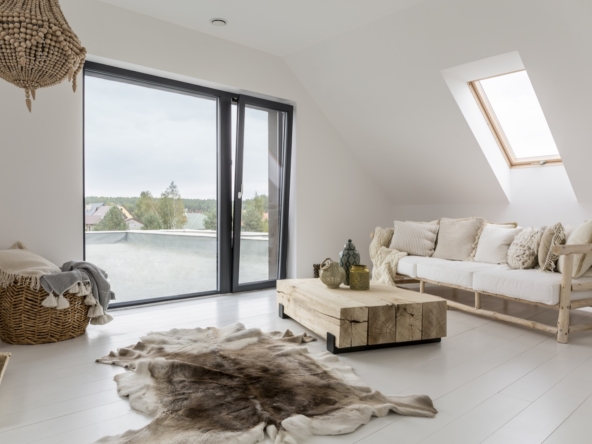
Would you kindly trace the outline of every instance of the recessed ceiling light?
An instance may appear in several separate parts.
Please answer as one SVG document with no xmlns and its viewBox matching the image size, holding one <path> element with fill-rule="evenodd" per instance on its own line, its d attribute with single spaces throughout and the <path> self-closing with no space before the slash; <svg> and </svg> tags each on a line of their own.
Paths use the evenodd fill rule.
<svg viewBox="0 0 592 444">
<path fill-rule="evenodd" d="M 215 26 L 221 27 L 226 25 L 227 24 L 226 20 L 218 18 L 216 18 L 211 20 L 211 24 Z"/>
</svg>

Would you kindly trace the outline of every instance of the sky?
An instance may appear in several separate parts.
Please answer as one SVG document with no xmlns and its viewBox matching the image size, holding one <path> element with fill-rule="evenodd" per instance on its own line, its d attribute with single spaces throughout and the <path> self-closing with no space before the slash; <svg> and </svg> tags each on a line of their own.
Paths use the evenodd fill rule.
<svg viewBox="0 0 592 444">
<path fill-rule="evenodd" d="M 526 71 L 521 71 L 514 73 L 487 79 L 480 82 L 486 94 L 510 144 L 517 158 L 522 158 L 552 155 L 557 155 L 558 151 L 545 117 L 531 82 Z"/>
<path fill-rule="evenodd" d="M 159 196 L 174 180 L 183 198 L 216 198 L 217 176 L 216 101 L 208 99 L 86 76 L 85 81 L 85 184 L 86 196 L 130 197 L 139 196 L 141 191 L 149 191 L 155 196 Z M 256 194 L 268 194 L 268 153 L 267 112 L 247 108 L 245 127 L 245 149 L 244 196 L 248 199 Z"/>
</svg>

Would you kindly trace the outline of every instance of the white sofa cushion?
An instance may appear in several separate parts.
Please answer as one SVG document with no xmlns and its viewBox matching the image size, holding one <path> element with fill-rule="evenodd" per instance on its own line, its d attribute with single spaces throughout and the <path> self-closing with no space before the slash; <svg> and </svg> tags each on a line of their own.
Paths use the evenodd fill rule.
<svg viewBox="0 0 592 444">
<path fill-rule="evenodd" d="M 499 265 L 471 262 L 438 260 L 440 261 L 423 262 L 417 263 L 417 277 L 440 283 L 458 286 L 465 288 L 471 289 L 473 285 L 473 275 L 478 272 L 489 270 L 509 269 L 508 265 Z"/>
<path fill-rule="evenodd" d="M 543 273 L 538 270 L 531 269 L 525 270 L 499 269 L 497 270 L 491 270 L 475 273 L 473 277 L 473 289 L 477 292 L 481 291 L 551 305 L 555 305 L 559 303 L 560 290 L 562 275 L 558 273 Z M 571 300 L 578 300 L 592 297 L 592 291 L 571 292 Z M 579 279 L 575 279 L 573 283 L 584 282 L 592 282 L 592 277 L 584 277 Z"/>
<path fill-rule="evenodd" d="M 447 262 L 446 260 L 427 257 L 415 256 L 405 256 L 399 260 L 397 270 L 397 274 L 408 276 L 413 278 L 417 278 L 417 265 L 420 263 L 428 263 Z"/>
<path fill-rule="evenodd" d="M 394 234 L 390 245 L 390 249 L 394 249 L 399 251 L 406 252 L 410 255 L 429 257 L 434 253 L 434 249 L 439 227 L 439 225 L 433 224 L 408 222 L 394 221 Z"/>
<path fill-rule="evenodd" d="M 484 227 L 478 242 L 477 250 L 474 260 L 476 262 L 496 264 L 502 264 L 507 263 L 508 250 L 515 238 L 522 230 L 522 228 L 512 228 L 508 226 L 489 224 Z"/>
</svg>

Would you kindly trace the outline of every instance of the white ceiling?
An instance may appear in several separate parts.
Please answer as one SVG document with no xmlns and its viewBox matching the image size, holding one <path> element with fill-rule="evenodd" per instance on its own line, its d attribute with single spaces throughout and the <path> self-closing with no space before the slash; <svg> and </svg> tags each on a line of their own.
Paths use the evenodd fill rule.
<svg viewBox="0 0 592 444">
<path fill-rule="evenodd" d="M 128 9 L 215 36 L 274 54 L 283 56 L 358 27 L 426 0 L 236 0 L 100 0 L 107 3 Z M 229 23 L 224 27 L 215 27 L 209 22 L 213 18 L 223 18 Z"/>
</svg>

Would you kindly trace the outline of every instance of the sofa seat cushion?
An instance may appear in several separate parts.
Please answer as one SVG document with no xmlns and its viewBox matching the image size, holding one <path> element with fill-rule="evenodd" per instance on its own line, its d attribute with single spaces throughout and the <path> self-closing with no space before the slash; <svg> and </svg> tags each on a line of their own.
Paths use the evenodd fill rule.
<svg viewBox="0 0 592 444">
<path fill-rule="evenodd" d="M 397 271 L 397 274 L 408 276 L 413 278 L 417 278 L 417 267 L 419 263 L 428 263 L 449 262 L 443 259 L 438 259 L 429 257 L 413 256 L 405 256 L 399 260 Z"/>
<path fill-rule="evenodd" d="M 473 279 L 473 289 L 477 292 L 481 291 L 551 305 L 555 305 L 559 303 L 560 291 L 562 276 L 560 273 L 547 273 L 532 269 L 526 270 L 511 270 L 493 270 L 476 273 Z M 592 297 L 592 291 L 571 292 L 571 300 L 578 300 Z M 592 277 L 584 277 L 572 280 L 575 283 L 587 283 L 592 282 Z"/>
<path fill-rule="evenodd" d="M 417 277 L 440 283 L 458 286 L 469 289 L 473 288 L 473 275 L 476 273 L 491 270 L 504 270 L 510 268 L 506 265 L 500 265 L 474 262 L 454 261 L 443 260 L 436 262 L 420 262 L 417 266 Z"/>
</svg>

